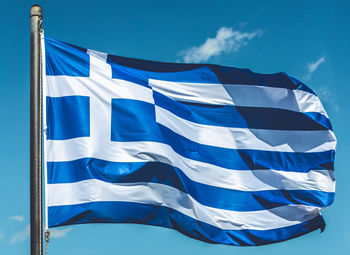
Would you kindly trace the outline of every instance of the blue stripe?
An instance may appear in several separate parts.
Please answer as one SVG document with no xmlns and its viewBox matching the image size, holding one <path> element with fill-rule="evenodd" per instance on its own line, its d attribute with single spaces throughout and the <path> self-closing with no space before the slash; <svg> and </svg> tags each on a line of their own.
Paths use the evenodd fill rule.
<svg viewBox="0 0 350 255">
<path fill-rule="evenodd" d="M 324 115 L 319 113 L 320 112 L 305 112 L 302 114 L 304 114 L 314 121 L 322 125 L 330 130 L 333 130 L 330 120 L 325 116 Z"/>
<path fill-rule="evenodd" d="M 313 93 L 307 86 L 298 80 L 284 73 L 264 74 L 255 73 L 247 69 L 242 69 L 238 68 L 207 64 L 193 64 L 171 63 L 150 61 L 110 55 L 109 53 L 107 60 L 112 66 L 112 77 L 121 79 L 120 69 L 128 70 L 141 80 L 147 82 L 149 78 L 153 79 L 180 82 L 233 84 L 250 85 L 254 85 L 270 87 L 275 87 L 301 90 Z"/>
<path fill-rule="evenodd" d="M 155 91 L 153 92 L 155 104 L 171 112 L 180 117 L 193 122 L 201 124 L 210 125 L 229 127 L 259 129 L 282 130 L 325 130 L 332 129 L 329 119 L 319 113 L 305 113 L 275 108 L 253 107 L 231 106 L 217 106 L 202 104 L 195 104 L 184 102 L 177 102 Z"/>
<path fill-rule="evenodd" d="M 322 231 L 325 227 L 325 223 L 322 216 L 318 216 L 308 221 L 291 226 L 268 230 L 225 230 L 194 219 L 170 208 L 159 206 L 125 202 L 93 202 L 84 204 L 61 206 L 49 207 L 48 211 L 49 227 L 53 227 L 66 225 L 88 223 L 133 223 L 144 224 L 163 227 L 174 229 L 190 237 L 203 241 L 211 243 L 217 243 L 230 245 L 249 246 L 263 245 L 286 240 L 297 237 L 318 229 Z"/>
<path fill-rule="evenodd" d="M 286 74 L 284 75 L 287 75 L 289 80 L 290 80 L 296 87 L 297 85 L 296 90 L 301 90 L 315 95 L 314 91 L 308 87 L 303 83 L 297 79 L 291 76 L 289 76 Z"/>
<path fill-rule="evenodd" d="M 334 193 L 325 192 L 313 190 L 275 190 L 253 191 L 244 191 L 221 188 L 200 183 L 191 180 L 179 169 L 170 165 L 158 162 L 134 162 L 126 163 L 112 162 L 91 158 L 86 158 L 67 162 L 48 162 L 48 184 L 61 183 L 69 183 L 81 181 L 89 179 L 97 179 L 111 183 L 122 183 L 149 182 L 167 185 L 175 188 L 190 195 L 200 203 L 211 207 L 236 211 L 253 211 L 273 208 L 284 205 L 295 204 L 301 204 L 320 207 L 324 207 L 330 205 L 334 199 Z M 266 177 L 260 181 L 262 181 L 273 186 L 274 180 L 269 181 Z M 259 178 L 258 173 L 255 177 Z"/>
<path fill-rule="evenodd" d="M 46 37 L 45 39 L 46 75 L 63 75 L 70 76 L 89 77 L 90 71 L 90 58 L 86 51 L 82 48 L 65 43 Z"/>
<path fill-rule="evenodd" d="M 207 67 L 197 68 L 199 69 L 188 70 L 181 72 L 170 73 L 154 72 L 147 72 L 140 70 L 121 65 L 116 63 L 110 62 L 106 61 L 111 65 L 112 69 L 112 78 L 117 79 L 121 79 L 136 83 L 144 86 L 148 86 L 148 80 L 151 79 L 164 80 L 168 81 L 187 82 L 196 83 L 196 82 L 220 84 L 220 82 L 214 73 L 210 71 Z"/>
<path fill-rule="evenodd" d="M 163 143 L 167 144 L 173 148 L 175 152 L 187 158 L 204 162 L 230 169 L 241 170 L 270 169 L 301 172 L 307 172 L 310 170 L 324 169 L 333 170 L 334 150 L 320 152 L 305 153 L 289 152 L 282 152 L 255 150 L 240 150 L 217 147 L 196 143 L 174 132 L 168 128 L 160 124 L 156 123 L 155 110 L 154 105 L 142 101 L 123 99 L 112 99 L 111 140 L 121 142 L 150 141 Z"/>
</svg>

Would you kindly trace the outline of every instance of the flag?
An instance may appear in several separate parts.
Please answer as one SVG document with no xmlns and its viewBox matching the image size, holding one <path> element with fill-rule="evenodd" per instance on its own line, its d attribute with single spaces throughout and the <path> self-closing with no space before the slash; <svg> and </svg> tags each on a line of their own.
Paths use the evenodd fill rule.
<svg viewBox="0 0 350 255">
<path fill-rule="evenodd" d="M 82 48 L 45 37 L 43 41 L 45 125 L 46 205 L 49 227 L 86 223 L 138 223 L 174 229 L 186 235 L 206 242 L 244 246 L 262 245 L 290 239 L 318 229 L 324 230 L 325 224 L 319 209 L 329 206 L 334 200 L 335 182 L 333 171 L 336 140 L 330 121 L 319 99 L 311 89 L 301 82 L 285 73 L 261 74 L 244 69 L 205 64 L 164 63 L 121 57 Z"/>
</svg>

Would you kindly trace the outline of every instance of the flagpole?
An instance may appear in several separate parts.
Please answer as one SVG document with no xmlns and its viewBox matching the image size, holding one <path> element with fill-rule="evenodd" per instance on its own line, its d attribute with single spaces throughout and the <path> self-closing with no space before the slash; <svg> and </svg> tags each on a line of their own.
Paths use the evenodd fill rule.
<svg viewBox="0 0 350 255">
<path fill-rule="evenodd" d="M 38 5 L 33 5 L 30 10 L 31 31 L 30 32 L 30 228 L 31 250 L 31 255 L 42 255 L 43 250 L 42 213 L 42 116 L 41 81 L 41 73 L 40 50 L 40 33 L 42 18 L 42 8 Z"/>
</svg>

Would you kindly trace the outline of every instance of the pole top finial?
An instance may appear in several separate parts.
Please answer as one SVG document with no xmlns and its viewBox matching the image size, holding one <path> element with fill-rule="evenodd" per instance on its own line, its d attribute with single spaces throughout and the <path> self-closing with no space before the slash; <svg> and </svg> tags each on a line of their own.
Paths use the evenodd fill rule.
<svg viewBox="0 0 350 255">
<path fill-rule="evenodd" d="M 42 7 L 39 5 L 33 5 L 30 10 L 30 17 L 35 16 L 43 17 L 42 16 Z"/>
</svg>

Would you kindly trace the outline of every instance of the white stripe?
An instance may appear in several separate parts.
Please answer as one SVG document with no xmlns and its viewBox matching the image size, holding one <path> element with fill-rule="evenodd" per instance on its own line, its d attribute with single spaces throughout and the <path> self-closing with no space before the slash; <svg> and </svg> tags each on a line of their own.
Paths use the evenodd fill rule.
<svg viewBox="0 0 350 255">
<path fill-rule="evenodd" d="M 318 112 L 328 118 L 328 116 L 319 98 L 316 96 L 310 93 L 304 91 L 298 90 L 294 90 L 293 92 L 298 103 L 299 111 L 302 112 Z"/>
<path fill-rule="evenodd" d="M 221 84 L 199 83 L 186 83 L 165 81 L 161 80 L 149 79 L 149 85 L 156 91 L 173 99 L 173 100 L 180 101 L 198 103 L 204 104 L 227 105 L 235 105 L 235 104 L 229 94 Z"/>
<path fill-rule="evenodd" d="M 273 151 L 288 152 L 320 152 L 335 149 L 336 144 L 336 140 L 332 131 L 328 130 L 299 131 L 289 130 L 266 130 L 260 129 L 234 128 L 206 125 L 196 123 L 183 119 L 164 109 L 156 105 L 156 121 L 161 124 L 167 127 L 176 133 L 193 141 L 201 144 L 232 149 L 249 149 Z"/>
<path fill-rule="evenodd" d="M 233 170 L 227 169 L 214 165 L 189 159 L 181 156 L 175 152 L 169 145 L 153 142 L 108 142 L 100 146 L 89 137 L 64 140 L 47 140 L 48 161 L 53 162 L 71 161 L 86 157 L 90 157 L 113 162 L 160 162 L 168 164 L 178 168 L 193 181 L 213 186 L 231 189 L 247 191 L 274 190 L 274 189 L 297 190 L 318 190 L 328 192 L 334 192 L 335 186 L 333 172 L 325 170 L 314 170 L 307 173 L 290 172 L 271 170 Z"/>
<path fill-rule="evenodd" d="M 56 206 L 80 204 L 89 202 L 106 201 L 113 201 L 132 202 L 160 206 L 164 206 L 175 210 L 195 219 L 226 230 L 236 230 L 247 229 L 264 230 L 285 227 L 307 221 L 319 215 L 318 208 L 298 205 L 283 206 L 269 210 L 265 210 L 245 212 L 238 212 L 214 208 L 202 205 L 195 200 L 189 195 L 169 186 L 155 183 L 139 183 L 117 184 L 108 183 L 94 179 L 79 182 L 66 184 L 49 184 L 49 190 L 50 194 L 49 201 L 49 206 Z"/>
<path fill-rule="evenodd" d="M 255 107 L 266 107 L 283 109 L 300 112 L 318 112 L 328 117 L 318 97 L 308 92 L 297 90 L 293 90 L 282 88 L 278 88 L 254 85 L 224 84 L 193 83 L 173 82 L 153 79 L 149 79 L 149 85 L 155 90 L 173 99 L 173 100 L 203 104 L 228 105 Z"/>
<path fill-rule="evenodd" d="M 91 49 L 87 49 L 87 54 L 94 57 L 99 59 L 104 62 L 106 62 L 108 55 L 107 53 L 96 51 Z"/>
<path fill-rule="evenodd" d="M 76 95 L 85 96 L 94 96 L 105 102 L 112 98 L 120 99 L 122 98 L 126 99 L 130 99 L 142 101 L 150 103 L 154 103 L 153 94 L 152 89 L 144 87 L 128 81 L 117 79 L 111 79 L 106 75 L 101 75 L 97 78 L 99 79 L 99 83 L 97 85 L 96 81 L 90 78 L 82 77 L 56 76 L 46 76 L 48 87 L 48 96 L 53 97 L 59 97 Z"/>
<path fill-rule="evenodd" d="M 111 79 L 112 75 L 112 71 L 111 66 L 110 64 L 106 63 L 107 55 L 106 53 L 98 52 L 99 51 L 88 50 L 87 52 L 90 56 L 90 79 L 93 79 L 98 80 L 102 78 L 107 78 Z"/>
</svg>

